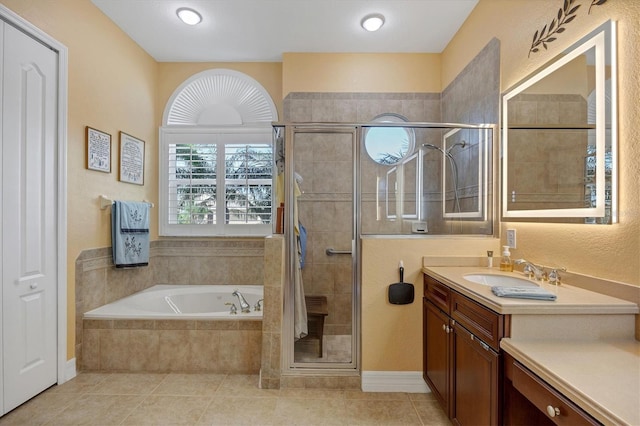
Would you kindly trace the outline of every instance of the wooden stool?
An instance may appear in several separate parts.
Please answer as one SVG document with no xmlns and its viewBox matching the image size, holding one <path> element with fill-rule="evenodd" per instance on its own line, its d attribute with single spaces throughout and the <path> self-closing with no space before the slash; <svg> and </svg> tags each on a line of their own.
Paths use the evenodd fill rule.
<svg viewBox="0 0 640 426">
<path fill-rule="evenodd" d="M 319 339 L 319 357 L 323 357 L 323 333 L 325 317 L 328 315 L 327 300 L 326 296 L 305 296 L 305 300 L 307 312 L 308 333 L 306 337 L 317 338 Z"/>
</svg>

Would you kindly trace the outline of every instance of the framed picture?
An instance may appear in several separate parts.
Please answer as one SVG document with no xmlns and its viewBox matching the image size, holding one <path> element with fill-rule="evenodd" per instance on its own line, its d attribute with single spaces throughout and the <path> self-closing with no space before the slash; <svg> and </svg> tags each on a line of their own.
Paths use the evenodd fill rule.
<svg viewBox="0 0 640 426">
<path fill-rule="evenodd" d="M 120 146 L 119 169 L 119 180 L 123 182 L 131 183 L 140 185 L 144 185 L 144 171 L 145 149 L 145 142 L 121 131 L 120 134 Z"/>
<path fill-rule="evenodd" d="M 88 126 L 86 128 L 86 165 L 87 169 L 109 173 L 111 172 L 111 135 Z"/>
</svg>

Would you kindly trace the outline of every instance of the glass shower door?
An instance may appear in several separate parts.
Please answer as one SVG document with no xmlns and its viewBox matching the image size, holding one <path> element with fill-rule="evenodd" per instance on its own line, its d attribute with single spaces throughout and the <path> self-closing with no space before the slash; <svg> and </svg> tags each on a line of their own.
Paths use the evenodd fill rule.
<svg viewBox="0 0 640 426">
<path fill-rule="evenodd" d="M 355 203 L 355 181 L 356 127 L 335 129 L 309 126 L 297 126 L 286 133 L 290 141 L 285 158 L 294 158 L 292 163 L 286 168 L 295 184 L 288 186 L 294 206 L 289 236 L 289 310 L 294 318 L 292 342 L 288 363 L 289 367 L 334 368 L 357 369 L 358 315 L 358 272 L 357 215 Z"/>
</svg>

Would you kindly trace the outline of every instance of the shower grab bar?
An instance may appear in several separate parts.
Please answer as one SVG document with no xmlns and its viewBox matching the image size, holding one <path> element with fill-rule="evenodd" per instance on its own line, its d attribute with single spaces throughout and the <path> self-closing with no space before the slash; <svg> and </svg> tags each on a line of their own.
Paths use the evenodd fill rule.
<svg viewBox="0 0 640 426">
<path fill-rule="evenodd" d="M 336 250 L 332 248 L 327 248 L 325 252 L 327 256 L 330 256 L 342 254 L 352 254 L 352 251 L 350 250 Z"/>
</svg>

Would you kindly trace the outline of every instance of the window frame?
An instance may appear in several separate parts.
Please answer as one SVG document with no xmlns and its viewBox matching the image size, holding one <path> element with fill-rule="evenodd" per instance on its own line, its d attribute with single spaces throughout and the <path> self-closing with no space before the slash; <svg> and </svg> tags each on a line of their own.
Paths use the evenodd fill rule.
<svg viewBox="0 0 640 426">
<path fill-rule="evenodd" d="M 275 152 L 272 135 L 273 130 L 270 124 L 238 127 L 226 126 L 204 127 L 200 126 L 192 128 L 161 127 L 159 141 L 159 206 L 158 215 L 160 236 L 202 237 L 213 236 L 264 236 L 271 235 L 273 231 L 275 190 L 275 173 L 271 173 L 271 221 L 267 224 L 227 224 L 224 219 L 225 213 L 216 212 L 217 219 L 222 216 L 223 220 L 217 220 L 215 224 L 175 224 L 169 222 L 170 195 L 170 145 L 175 144 L 218 144 L 223 147 L 228 144 L 245 145 L 249 143 L 270 144 L 275 157 Z M 216 171 L 216 186 L 220 189 L 217 193 L 218 200 L 226 194 L 226 186 L 230 180 L 226 179 L 226 170 L 220 170 L 219 165 L 224 164 L 225 156 L 218 155 Z M 272 157 L 272 167 L 275 172 L 275 164 Z M 217 151 L 224 154 L 224 149 Z"/>
</svg>

